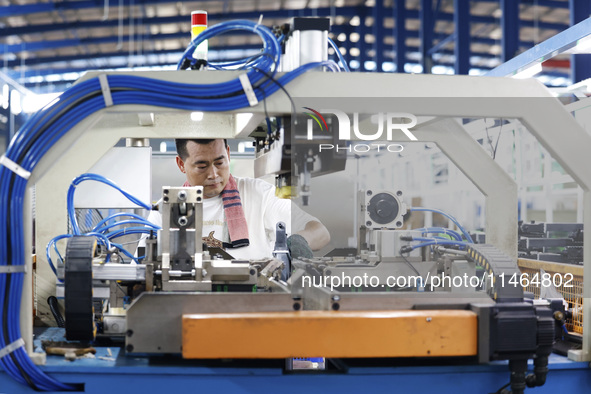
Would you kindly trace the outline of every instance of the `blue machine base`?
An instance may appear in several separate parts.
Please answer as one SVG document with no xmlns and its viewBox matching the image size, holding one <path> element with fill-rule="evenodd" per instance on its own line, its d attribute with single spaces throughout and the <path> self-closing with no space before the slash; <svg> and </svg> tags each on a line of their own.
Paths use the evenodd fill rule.
<svg viewBox="0 0 591 394">
<path fill-rule="evenodd" d="M 402 366 L 405 360 L 343 360 L 346 372 L 330 371 L 284 372 L 283 360 L 200 361 L 161 357 L 127 357 L 119 347 L 97 347 L 96 359 L 80 359 L 70 362 L 59 356 L 48 356 L 46 365 L 41 368 L 50 375 L 64 382 L 85 384 L 85 393 L 101 394 L 110 393 L 169 393 L 173 392 L 262 393 L 362 393 L 366 392 L 377 393 L 493 393 L 509 381 L 509 370 L 506 362 L 483 364 L 453 365 L 464 360 L 447 359 L 443 362 L 436 359 L 406 360 L 414 366 Z M 573 362 L 564 357 L 552 355 L 550 359 L 550 370 L 545 386 L 526 390 L 526 393 L 536 394 L 551 393 L 591 393 L 591 370 L 587 362 Z M 0 369 L 0 394 L 31 393 L 35 391 L 14 381 Z M 41 338 L 59 339 L 64 332 L 59 329 L 47 329 L 35 343 L 38 347 Z M 112 352 L 111 360 L 107 348 Z"/>
</svg>

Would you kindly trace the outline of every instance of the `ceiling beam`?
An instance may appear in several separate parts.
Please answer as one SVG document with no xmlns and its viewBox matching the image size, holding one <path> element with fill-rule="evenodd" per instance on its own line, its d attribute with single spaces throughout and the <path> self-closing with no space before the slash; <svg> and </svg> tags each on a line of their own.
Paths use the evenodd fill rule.
<svg viewBox="0 0 591 394">
<path fill-rule="evenodd" d="M 0 17 L 27 15 L 38 13 L 72 10 L 77 10 L 95 8 L 104 8 L 104 1 L 83 0 L 85 1 L 69 1 L 41 3 L 21 5 L 9 5 L 0 8 Z M 553 8 L 569 8 L 568 2 L 564 2 L 553 0 L 521 0 L 522 4 L 543 6 Z M 179 0 L 135 0 L 134 6 L 143 6 L 153 4 L 177 3 Z M 119 0 L 108 0 L 109 7 L 116 8 L 120 4 Z M 499 0 L 474 0 L 478 2 L 493 2 L 498 3 Z"/>
<path fill-rule="evenodd" d="M 38 57 L 23 60 L 26 67 L 37 65 L 43 65 L 55 63 L 68 62 L 79 60 L 98 60 L 116 57 L 129 57 L 129 51 L 115 51 L 117 52 L 101 53 L 94 53 L 59 56 Z M 220 52 L 232 50 L 256 50 L 261 48 L 261 45 L 238 45 L 236 46 L 210 47 L 210 51 L 216 51 Z M 152 55 L 161 55 L 175 53 L 179 53 L 179 59 L 185 49 L 175 49 L 173 50 L 162 50 L 149 52 L 145 52 L 141 55 L 147 56 Z M 6 62 L 6 67 L 9 68 L 19 67 L 21 64 L 21 59 L 18 59 Z"/>
<path fill-rule="evenodd" d="M 119 37 L 118 35 L 102 37 L 74 38 L 60 40 L 29 42 L 25 42 L 18 44 L 8 45 L 4 44 L 0 45 L 0 58 L 5 54 L 14 54 L 27 51 L 29 56 L 33 52 L 47 50 L 56 50 L 60 48 L 97 45 L 138 40 L 139 36 L 138 34 L 132 36 L 126 35 Z M 152 43 L 159 41 L 172 40 L 179 39 L 189 41 L 189 32 L 176 32 L 178 33 L 159 34 L 149 34 L 141 36 L 142 41 Z M 485 37 L 471 37 L 469 42 L 491 45 L 500 44 L 500 41 Z M 447 40 L 449 36 L 441 33 L 435 33 L 434 38 L 438 41 L 442 41 Z M 518 41 L 520 46 L 526 48 L 530 48 L 534 46 L 535 42 L 525 41 Z M 414 30 L 409 30 L 406 37 L 415 38 L 419 38 L 419 32 Z M 340 34 L 345 29 L 341 26 L 337 25 L 333 27 L 333 33 Z M 237 33 L 231 35 L 250 35 L 246 32 L 241 33 Z M 12 62 L 21 62 L 18 59 Z M 25 58 L 25 62 L 29 61 Z"/>
<path fill-rule="evenodd" d="M 545 7 L 555 8 L 568 9 L 569 7 L 568 2 L 559 1 L 555 0 L 519 0 L 519 4 L 530 5 L 535 5 Z M 472 0 L 475 2 L 491 2 L 498 3 L 500 0 Z"/>
<path fill-rule="evenodd" d="M 72 29 L 86 29 L 112 27 L 116 27 L 120 24 L 118 19 L 110 19 L 105 21 L 98 19 L 86 21 L 46 24 L 29 24 L 25 26 L 13 27 L 6 26 L 0 29 L 0 37 L 5 37 L 15 35 L 31 34 Z M 237 12 L 208 15 L 209 22 L 238 19 L 258 19 L 261 13 L 268 19 L 288 19 L 295 16 L 317 16 L 326 17 L 331 16 L 334 9 L 328 7 L 313 9 L 288 9 L 263 11 Z M 180 16 L 143 18 L 142 22 L 144 26 L 152 25 L 190 23 L 190 16 Z M 520 26 L 527 27 L 535 27 L 562 31 L 570 26 L 565 23 L 554 23 L 530 20 L 519 20 Z M 351 17 L 360 14 L 360 9 L 364 6 L 351 6 L 347 7 L 338 7 L 337 16 Z M 471 19 L 473 23 L 500 24 L 500 19 L 490 16 L 480 16 L 472 15 Z M 439 11 L 437 20 L 453 22 L 454 14 Z M 419 10 L 406 10 L 406 19 L 419 19 Z M 131 19 L 127 17 L 122 20 L 124 26 L 129 25 Z M 392 13 L 395 17 L 397 9 L 395 9 Z M 7 7 L 0 7 L 0 18 L 2 9 Z M 67 4 L 79 2 L 68 2 Z"/>
<path fill-rule="evenodd" d="M 258 20 L 262 12 L 265 19 L 283 19 L 298 16 L 320 16 L 324 17 L 331 16 L 332 9 L 328 6 L 323 8 L 309 9 L 291 9 L 239 12 L 235 12 L 216 14 L 208 14 L 208 22 L 241 19 L 245 19 Z M 86 29 L 93 28 L 116 27 L 120 24 L 117 18 L 104 21 L 100 19 L 85 21 L 50 24 L 30 24 L 25 26 L 13 27 L 4 26 L 0 31 L 0 37 L 14 35 L 40 33 L 70 29 L 82 28 Z M 190 24 L 190 15 L 181 15 L 179 16 L 143 18 L 143 25 L 153 25 L 185 23 Z M 338 7 L 338 15 L 350 17 L 357 15 L 360 7 L 356 6 Z M 129 25 L 131 18 L 127 17 L 122 20 L 124 26 Z"/>
<path fill-rule="evenodd" d="M 7 71 L 7 73 L 15 78 L 19 79 L 23 77 L 44 76 L 48 75 L 87 71 L 93 69 L 105 69 L 125 67 L 127 66 L 111 65 L 107 64 L 96 67 L 60 67 L 48 68 L 48 64 L 55 64 L 71 62 L 79 60 L 94 60 L 99 63 L 109 62 L 110 59 L 120 59 L 124 60 L 128 58 L 128 54 L 117 52 L 102 54 L 83 54 L 75 56 L 66 56 L 51 58 L 41 59 L 34 64 L 31 62 L 25 64 L 26 70 L 22 72 L 18 70 L 14 71 Z M 153 66 L 174 65 L 174 63 L 161 63 L 156 57 L 174 54 L 180 58 L 182 51 L 176 50 L 161 50 L 140 55 L 140 65 Z M 229 59 L 223 55 L 224 50 L 233 49 L 258 50 L 259 46 L 254 45 L 246 47 L 244 46 L 228 47 L 224 47 L 221 51 L 214 48 L 209 48 L 213 52 L 218 52 L 218 61 L 240 60 L 235 58 Z M 485 52 L 479 53 L 472 53 L 472 57 L 479 57 L 489 59 L 493 59 L 498 56 Z M 443 50 L 438 54 L 450 56 L 454 54 L 453 50 Z M 414 46 L 407 47 L 409 53 L 418 52 L 418 47 Z M 386 55 L 385 61 L 392 61 L 391 55 Z M 414 62 L 410 59 L 404 59 L 408 62 Z M 41 64 L 42 68 L 33 68 Z M 484 69 L 489 69 L 489 67 L 481 67 Z M 156 58 L 155 62 L 151 61 Z"/>
</svg>

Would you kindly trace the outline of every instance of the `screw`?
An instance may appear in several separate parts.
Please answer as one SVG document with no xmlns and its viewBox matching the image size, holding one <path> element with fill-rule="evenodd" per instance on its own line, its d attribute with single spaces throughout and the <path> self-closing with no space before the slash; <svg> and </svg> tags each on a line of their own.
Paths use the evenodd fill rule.
<svg viewBox="0 0 591 394">
<path fill-rule="evenodd" d="M 367 226 L 371 226 L 372 224 L 372 222 L 371 221 L 367 221 L 366 224 Z"/>
<path fill-rule="evenodd" d="M 340 301 L 340 295 L 334 295 L 331 297 L 332 301 L 336 302 Z"/>
<path fill-rule="evenodd" d="M 427 322 L 431 322 L 432 320 L 432 318 L 431 317 L 427 317 L 426 320 Z"/>
<path fill-rule="evenodd" d="M 293 304 L 293 308 L 295 311 L 299 311 L 301 308 L 301 303 L 297 302 Z"/>
<path fill-rule="evenodd" d="M 402 191 L 398 190 L 400 191 L 397 191 L 396 195 L 397 193 L 397 196 L 402 196 L 403 192 L 402 194 Z"/>
<path fill-rule="evenodd" d="M 128 337 L 132 337 L 133 333 L 133 330 L 129 329 L 130 330 L 127 330 L 126 334 Z"/>
<path fill-rule="evenodd" d="M 133 352 L 134 348 L 133 345 L 129 344 L 126 347 L 126 351 L 129 352 Z"/>
<path fill-rule="evenodd" d="M 336 302 L 332 304 L 332 308 L 334 311 L 338 311 L 340 308 L 340 307 L 339 303 L 336 303 Z"/>
<path fill-rule="evenodd" d="M 185 216 L 181 216 L 178 220 L 178 224 L 181 226 L 183 226 L 187 225 L 188 221 L 188 220 Z"/>
<path fill-rule="evenodd" d="M 182 190 L 178 192 L 178 199 L 181 201 L 185 201 L 187 197 L 187 194 L 185 190 Z"/>
<path fill-rule="evenodd" d="M 369 196 L 371 196 L 373 194 L 371 190 L 368 190 L 366 194 Z"/>
</svg>

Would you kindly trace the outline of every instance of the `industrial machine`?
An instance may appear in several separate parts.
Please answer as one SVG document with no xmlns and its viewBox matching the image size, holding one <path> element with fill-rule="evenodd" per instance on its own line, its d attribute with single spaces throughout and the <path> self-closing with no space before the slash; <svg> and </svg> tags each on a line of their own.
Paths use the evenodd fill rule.
<svg viewBox="0 0 591 394">
<path fill-rule="evenodd" d="M 573 156 L 587 161 L 583 143 L 591 138 L 546 90 L 534 81 L 482 79 L 477 87 L 466 77 L 450 78 L 432 76 L 329 73 L 308 73 L 287 89 L 290 97 L 273 94 L 304 71 L 334 66 L 321 59 L 302 65 L 292 56 L 293 71 L 275 75 L 262 71 L 195 71 L 134 74 L 90 73 L 57 106 L 38 116 L 7 155 L 16 166 L 0 168 L 5 192 L 28 194 L 27 181 L 36 186 L 36 245 L 39 252 L 52 238 L 73 228 L 62 267 L 57 268 L 57 294 L 65 297 L 66 337 L 72 341 L 89 341 L 99 336 L 125 339 L 124 349 L 128 356 L 178 354 L 187 359 L 290 359 L 302 357 L 349 358 L 464 358 L 479 363 L 509 359 L 511 393 L 545 384 L 552 344 L 562 328 L 564 313 L 562 300 L 532 300 L 525 295 L 518 279 L 515 184 L 466 132 L 454 117 L 519 116 L 543 142 L 552 148 L 585 189 L 585 212 L 591 212 L 590 176 L 572 161 Z M 149 230 L 144 259 L 128 264 L 108 261 L 117 253 L 102 236 L 77 234 L 75 220 L 68 221 L 67 203 L 56 204 L 83 168 L 88 168 L 122 137 L 139 140 L 152 137 L 189 138 L 246 138 L 264 121 L 268 130 L 254 134 L 258 150 L 255 167 L 279 177 L 280 186 L 297 184 L 301 200 L 310 199 L 310 176 L 338 171 L 347 156 L 337 149 L 322 153 L 319 143 L 347 144 L 337 133 L 337 119 L 325 123 L 326 133 L 318 137 L 296 128 L 307 127 L 311 119 L 298 119 L 293 97 L 320 111 L 327 97 L 334 112 L 370 114 L 397 111 L 387 122 L 391 126 L 403 114 L 414 114 L 413 135 L 421 141 L 435 141 L 487 198 L 487 244 L 474 244 L 467 232 L 448 229 L 404 229 L 404 213 L 420 210 L 404 201 L 404 190 L 364 189 L 357 197 L 358 246 L 353 254 L 290 260 L 286 254 L 284 226 L 277 224 L 276 256 L 260 261 L 235 260 L 219 251 L 202 248 L 202 189 L 166 186 L 162 192 L 163 228 Z M 16 271 L 20 265 L 31 276 L 31 234 L 28 219 L 12 230 L 15 248 L 6 266 Z M 25 286 L 21 327 L 28 347 L 18 346 L 19 358 L 31 353 L 31 289 Z M 34 376 L 38 388 L 72 390 L 72 386 L 58 384 L 44 374 L 34 375 L 28 363 L 19 382 Z M 28 211 L 30 200 L 18 196 L 0 213 Z M 177 109 L 205 110 L 202 123 L 189 123 L 189 113 Z M 303 32 L 292 35 L 294 49 L 320 34 L 307 35 Z M 76 113 L 78 123 L 57 121 L 72 108 L 89 112 Z M 50 273 L 42 256 L 38 256 L 36 273 Z M 493 104 L 480 94 L 485 87 L 500 99 Z M 543 97 L 536 108 L 522 104 L 531 96 Z M 371 88 L 384 84 L 398 87 L 393 94 Z M 0 339 L 1 348 L 17 340 L 12 333 Z M 278 54 L 259 57 L 275 67 Z M 263 27 L 251 23 L 248 30 L 264 36 Z M 279 46 L 275 39 L 264 35 L 265 46 Z M 558 125 L 574 139 L 552 133 Z M 586 336 L 579 360 L 588 357 Z M 419 85 L 423 91 L 415 97 L 407 97 Z M 527 361 L 533 358 L 534 370 L 527 374 Z M 24 283 L 30 287 L 31 278 L 20 271 Z M 43 152 L 34 151 L 42 142 L 49 144 Z M 288 157 L 296 164 L 292 169 L 284 167 Z M 355 100 L 339 101 L 342 97 L 355 94 Z M 238 115 L 252 114 L 245 123 Z M 17 367 L 6 370 L 20 377 Z M 75 157 L 64 152 L 84 152 Z M 45 115 L 55 117 L 45 124 Z M 327 87 L 319 95 L 317 86 Z M 11 361 L 22 368 L 22 360 Z"/>
<path fill-rule="evenodd" d="M 181 354 L 186 358 L 302 357 L 306 354 L 325 357 L 446 357 L 471 356 L 479 361 L 510 360 L 512 391 L 518 391 L 526 386 L 533 387 L 545 383 L 548 360 L 555 338 L 560 337 L 564 318 L 564 307 L 561 300 L 535 301 L 524 296 L 516 261 L 491 245 L 473 244 L 453 230 L 435 229 L 400 230 L 407 208 L 401 191 L 360 191 L 360 247 L 354 256 L 287 260 L 278 258 L 255 261 L 227 260 L 212 250 L 204 250 L 201 242 L 202 187 L 164 187 L 162 204 L 163 228 L 147 240 L 144 260 L 139 264 L 106 263 L 109 250 L 97 251 L 95 238 L 85 236 L 69 239 L 64 265 L 58 279 L 58 288 L 63 288 L 66 309 L 65 330 L 67 340 L 92 341 L 98 336 L 125 337 L 125 351 L 130 354 Z M 343 336 L 357 345 L 346 347 L 346 341 L 326 341 L 334 332 L 317 333 L 312 339 L 303 335 L 267 352 L 254 343 L 228 338 L 226 332 L 236 330 L 247 336 L 265 331 L 271 320 L 295 331 L 309 325 L 334 324 L 336 329 L 361 318 L 364 326 Z M 395 333 L 396 341 L 364 339 L 375 331 Z M 285 241 L 285 228 L 279 223 L 276 236 L 279 252 Z M 212 346 L 196 340 L 205 329 Z M 528 359 L 535 359 L 534 374 L 526 374 Z M 410 333 L 403 328 L 410 320 L 419 326 Z M 445 234 L 451 238 L 434 237 L 430 234 Z M 401 340 L 414 345 L 400 347 Z"/>
</svg>

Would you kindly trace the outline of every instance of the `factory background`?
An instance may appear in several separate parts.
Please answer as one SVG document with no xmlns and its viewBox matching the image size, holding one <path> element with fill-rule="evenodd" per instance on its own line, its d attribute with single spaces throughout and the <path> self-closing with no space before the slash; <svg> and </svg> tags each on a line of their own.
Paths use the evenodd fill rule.
<svg viewBox="0 0 591 394">
<path fill-rule="evenodd" d="M 208 10 L 209 25 L 232 19 L 258 20 L 263 14 L 263 23 L 270 26 L 289 22 L 292 17 L 331 17 L 331 31 L 329 35 L 335 42 L 352 72 L 416 73 L 486 75 L 493 69 L 553 37 L 589 17 L 591 6 L 587 1 L 565 0 L 478 1 L 460 0 L 402 0 L 202 1 L 198 2 L 154 1 L 88 1 L 36 2 L 32 1 L 8 2 L 0 9 L 1 98 L 0 103 L 0 153 L 27 118 L 70 86 L 88 70 L 172 70 L 190 39 L 190 12 L 199 9 Z M 475 137 L 521 185 L 520 216 L 522 220 L 554 221 L 555 215 L 563 221 L 583 221 L 580 206 L 581 192 L 551 157 L 520 125 L 502 126 L 511 120 L 485 119 L 471 126 Z M 462 192 L 465 178 L 437 151 L 415 148 L 403 153 L 404 159 L 394 168 L 383 169 L 374 183 L 381 187 L 384 180 L 394 179 L 413 194 L 422 194 L 424 199 L 436 199 L 445 210 L 455 201 L 465 199 L 460 217 L 471 222 L 472 228 L 482 228 L 484 210 L 477 190 Z M 591 55 L 585 53 L 591 45 L 579 44 L 580 50 L 559 50 L 578 38 L 572 34 L 560 37 L 551 55 L 531 54 L 535 60 L 527 70 L 519 70 L 524 77 L 533 76 L 567 100 L 587 94 L 588 85 L 579 83 L 591 77 Z M 212 61 L 231 61 L 254 55 L 261 49 L 256 35 L 238 31 L 209 40 L 208 58 Z M 153 182 L 155 186 L 163 184 L 162 176 L 172 168 L 165 158 L 154 156 L 159 162 Z M 171 141 L 151 141 L 154 152 L 174 154 L 174 147 Z M 235 157 L 249 157 L 250 143 L 232 142 Z M 329 48 L 329 54 L 334 59 L 334 48 Z"/>
<path fill-rule="evenodd" d="M 286 23 L 293 17 L 331 17 L 331 37 L 337 44 L 351 70 L 363 72 L 386 72 L 484 75 L 492 69 L 554 36 L 588 17 L 590 5 L 587 1 L 563 0 L 526 0 L 512 1 L 478 0 L 366 0 L 300 0 L 268 1 L 262 0 L 182 2 L 165 0 L 127 1 L 24 1 L 17 2 L 6 1 L 0 9 L 0 52 L 3 77 L 2 102 L 3 116 L 25 114 L 35 111 L 35 100 L 21 100 L 32 94 L 61 93 L 87 70 L 127 70 L 172 69 L 190 39 L 190 12 L 199 9 L 208 10 L 210 26 L 225 20 L 240 19 L 258 20 L 264 14 L 263 23 L 268 26 Z M 539 60 L 543 69 L 535 76 L 549 87 L 565 87 L 590 77 L 591 69 L 587 55 L 573 56 L 559 53 Z M 231 61 L 255 54 L 261 49 L 257 37 L 240 32 L 213 38 L 209 44 L 208 58 L 213 61 Z M 2 134 L 6 139 L 16 128 L 8 127 Z M 5 111 L 10 103 L 13 112 Z"/>
<path fill-rule="evenodd" d="M 27 1 L 7 4 L 0 8 L 1 28 L 0 153 L 28 118 L 91 70 L 143 71 L 148 70 L 174 70 L 191 36 L 190 13 L 198 9 L 207 10 L 209 25 L 236 19 L 249 19 L 269 26 L 287 23 L 294 17 L 329 17 L 331 21 L 330 37 L 335 42 L 351 72 L 465 75 L 508 75 L 513 78 L 536 78 L 572 109 L 573 115 L 586 127 L 591 126 L 589 111 L 577 101 L 589 95 L 591 71 L 591 41 L 579 32 L 565 31 L 590 16 L 591 2 L 571 0 L 471 0 L 391 0 L 215 1 L 183 2 L 150 0 L 106 2 L 88 1 L 39 2 Z M 312 179 L 313 203 L 305 209 L 327 222 L 332 231 L 332 241 L 322 252 L 357 245 L 357 222 L 344 213 L 355 210 L 355 190 L 367 189 L 404 190 L 406 204 L 431 206 L 451 212 L 473 231 L 485 229 L 485 197 L 435 144 L 406 144 L 403 152 L 393 155 L 371 151 L 367 153 L 349 153 L 346 170 Z M 514 119 L 463 119 L 466 127 L 483 148 L 518 184 L 518 220 L 523 221 L 581 223 L 583 191 L 522 124 Z M 243 30 L 212 38 L 208 44 L 208 60 L 216 62 L 234 61 L 260 53 L 260 38 Z M 152 201 L 159 200 L 161 186 L 183 182 L 183 175 L 176 170 L 174 141 L 152 139 Z M 230 140 L 235 176 L 253 176 L 254 149 L 250 140 Z M 446 224 L 428 213 L 418 215 L 406 226 Z M 349 185 L 339 193 L 345 198 L 314 201 L 314 196 L 332 195 L 339 185 Z M 329 48 L 329 57 L 337 60 L 333 48 Z M 117 146 L 126 146 L 122 139 Z"/>
</svg>

